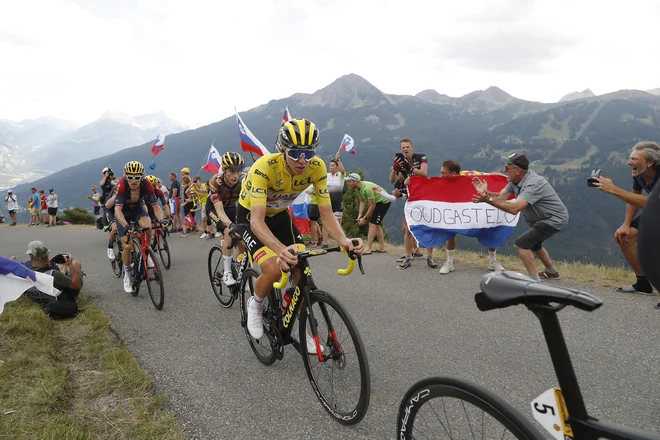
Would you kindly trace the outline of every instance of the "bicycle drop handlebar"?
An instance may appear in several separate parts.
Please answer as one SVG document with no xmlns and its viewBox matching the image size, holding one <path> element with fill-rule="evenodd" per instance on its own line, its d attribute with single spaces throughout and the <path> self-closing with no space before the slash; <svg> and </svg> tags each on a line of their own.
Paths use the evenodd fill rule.
<svg viewBox="0 0 660 440">
<path fill-rule="evenodd" d="M 298 260 L 305 259 L 312 257 L 326 254 L 332 252 L 343 252 L 348 253 L 349 263 L 346 269 L 338 269 L 337 272 L 340 275 L 345 276 L 352 273 L 357 263 L 361 273 L 365 275 L 361 260 L 361 255 L 354 253 L 353 251 L 349 252 L 339 245 L 331 248 L 305 251 L 297 254 Z M 287 285 L 291 271 L 286 272 L 282 270 L 281 275 L 281 279 L 273 284 L 273 287 L 277 289 L 282 289 Z M 358 243 L 358 240 L 353 240 L 352 242 L 355 247 Z M 289 252 L 293 252 L 290 249 Z"/>
</svg>

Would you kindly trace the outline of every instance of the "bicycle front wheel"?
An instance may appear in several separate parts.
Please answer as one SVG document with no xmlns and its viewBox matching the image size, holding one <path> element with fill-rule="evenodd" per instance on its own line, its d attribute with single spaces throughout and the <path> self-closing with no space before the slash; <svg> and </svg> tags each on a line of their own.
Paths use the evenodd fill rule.
<svg viewBox="0 0 660 440">
<path fill-rule="evenodd" d="M 223 307 L 228 308 L 233 305 L 235 298 L 231 291 L 227 286 L 223 286 L 222 280 L 223 276 L 223 260 L 222 247 L 215 245 L 209 250 L 208 261 L 208 270 L 209 278 L 213 292 L 220 303 Z"/>
<path fill-rule="evenodd" d="M 167 234 L 164 229 L 160 229 L 155 232 L 160 236 L 156 238 L 157 242 L 158 248 L 157 248 L 159 255 L 164 267 L 169 270 L 171 266 L 171 256 L 169 246 L 167 239 Z"/>
<path fill-rule="evenodd" d="M 150 297 L 154 306 L 158 310 L 162 310 L 164 303 L 164 294 L 163 273 L 155 254 L 151 248 L 146 249 L 147 260 L 151 259 L 153 263 L 153 267 L 149 267 L 149 262 L 145 263 L 146 267 L 145 275 L 145 279 Z"/>
<path fill-rule="evenodd" d="M 114 240 L 112 248 L 116 258 L 110 260 L 110 263 L 113 270 L 114 275 L 118 278 L 122 277 L 123 272 L 122 249 L 118 240 Z"/>
<path fill-rule="evenodd" d="M 272 365 L 276 359 L 276 352 L 271 343 L 269 338 L 270 334 L 270 327 L 264 320 L 264 334 L 258 341 L 251 336 L 247 327 L 247 304 L 248 298 L 254 294 L 254 283 L 259 274 L 255 269 L 247 269 L 244 273 L 241 282 L 241 288 L 240 292 L 241 298 L 241 324 L 243 327 L 250 346 L 259 361 L 266 365 Z M 263 302 L 262 317 L 264 312 L 267 312 L 269 308 L 269 299 L 267 296 Z"/>
<path fill-rule="evenodd" d="M 448 438 L 511 439 L 535 440 L 545 438 L 522 414 L 501 398 L 482 387 L 467 381 L 450 377 L 435 377 L 422 380 L 413 385 L 404 396 L 399 407 L 396 438 L 403 440 L 437 438 Z"/>
<path fill-rule="evenodd" d="M 371 377 L 365 348 L 354 322 L 345 309 L 333 296 L 323 291 L 317 290 L 310 293 L 311 307 L 302 307 L 299 324 L 300 349 L 307 374 L 312 387 L 317 397 L 327 412 L 341 424 L 352 425 L 361 421 L 366 414 L 369 405 L 371 392 Z M 319 358 L 316 350 L 307 352 L 316 342 L 312 336 L 311 321 L 313 315 L 323 360 Z"/>
</svg>

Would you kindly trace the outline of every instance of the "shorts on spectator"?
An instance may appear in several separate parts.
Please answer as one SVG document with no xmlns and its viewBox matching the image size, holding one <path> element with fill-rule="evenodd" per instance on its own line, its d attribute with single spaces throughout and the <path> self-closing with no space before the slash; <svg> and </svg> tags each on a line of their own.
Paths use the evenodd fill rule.
<svg viewBox="0 0 660 440">
<path fill-rule="evenodd" d="M 518 237 L 514 243 L 519 248 L 536 252 L 542 249 L 542 243 L 560 231 L 544 223 L 537 222 L 532 228 Z"/>
<path fill-rule="evenodd" d="M 56 216 L 58 208 L 48 208 L 48 215 L 52 216 Z"/>
<path fill-rule="evenodd" d="M 337 197 L 333 198 L 331 196 L 331 204 L 332 210 L 336 218 L 342 218 L 343 214 L 343 201 L 341 197 Z"/>
<path fill-rule="evenodd" d="M 31 210 L 31 214 L 38 215 L 39 213 L 39 208 L 32 208 Z"/>
<path fill-rule="evenodd" d="M 8 212 L 11 216 L 11 214 L 15 214 L 16 212 L 16 210 L 8 210 Z"/>
<path fill-rule="evenodd" d="M 318 205 L 314 204 L 309 204 L 308 207 L 308 217 L 310 221 L 319 221 L 317 220 L 321 217 L 320 216 Z"/>
<path fill-rule="evenodd" d="M 41 212 L 42 216 L 43 215 L 48 213 L 48 210 L 46 209 L 42 209 Z"/>
<path fill-rule="evenodd" d="M 370 219 L 369 222 L 375 225 L 381 225 L 384 218 L 391 204 L 392 203 L 377 203 Z"/>
<path fill-rule="evenodd" d="M 100 212 L 100 206 L 95 206 L 93 208 L 94 212 L 95 213 L 93 214 L 98 216 Z"/>
</svg>

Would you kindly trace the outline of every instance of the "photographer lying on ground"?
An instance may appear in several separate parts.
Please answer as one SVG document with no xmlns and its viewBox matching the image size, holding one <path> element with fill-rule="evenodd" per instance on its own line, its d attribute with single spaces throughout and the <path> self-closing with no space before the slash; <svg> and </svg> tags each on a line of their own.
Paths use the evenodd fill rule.
<svg viewBox="0 0 660 440">
<path fill-rule="evenodd" d="M 598 176 L 592 178 L 597 182 L 590 184 L 604 192 L 612 194 L 627 203 L 625 218 L 622 226 L 618 228 L 614 235 L 615 239 L 620 246 L 622 253 L 636 274 L 637 280 L 635 284 L 616 288 L 620 292 L 653 295 L 653 288 L 644 273 L 637 256 L 637 244 L 640 216 L 637 216 L 639 210 L 645 208 L 648 196 L 642 195 L 642 191 L 650 194 L 659 177 L 660 153 L 660 146 L 653 142 L 644 141 L 636 144 L 633 148 L 627 163 L 632 169 L 633 184 L 632 193 L 614 185 L 611 179 Z"/>
<path fill-rule="evenodd" d="M 33 241 L 28 244 L 26 255 L 30 255 L 30 261 L 23 264 L 32 270 L 54 276 L 53 284 L 55 288 L 61 291 L 60 295 L 56 298 L 38 291 L 34 287 L 27 290 L 24 295 L 41 305 L 46 313 L 53 318 L 67 318 L 75 316 L 78 311 L 76 301 L 78 295 L 83 284 L 81 263 L 73 260 L 70 254 L 58 254 L 49 261 L 49 251 L 41 241 Z M 16 260 L 16 256 L 11 258 Z"/>
</svg>

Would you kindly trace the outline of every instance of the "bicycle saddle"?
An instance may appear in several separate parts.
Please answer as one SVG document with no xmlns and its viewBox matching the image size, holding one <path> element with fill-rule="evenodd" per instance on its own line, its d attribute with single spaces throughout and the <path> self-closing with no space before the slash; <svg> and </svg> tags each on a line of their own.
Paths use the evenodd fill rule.
<svg viewBox="0 0 660 440">
<path fill-rule="evenodd" d="M 480 285 L 481 291 L 474 296 L 478 309 L 484 311 L 516 305 L 543 304 L 556 303 L 574 306 L 582 310 L 593 311 L 602 305 L 602 301 L 589 293 L 573 289 L 547 285 L 539 282 L 523 274 L 511 271 L 503 271 L 484 275 Z"/>
</svg>

